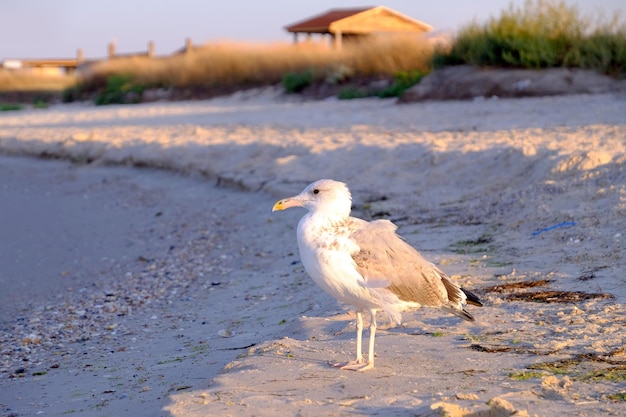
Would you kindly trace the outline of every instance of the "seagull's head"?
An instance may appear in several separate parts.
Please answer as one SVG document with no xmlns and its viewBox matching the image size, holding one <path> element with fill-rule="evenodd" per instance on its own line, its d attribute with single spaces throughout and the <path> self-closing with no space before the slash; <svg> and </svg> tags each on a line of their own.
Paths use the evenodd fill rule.
<svg viewBox="0 0 626 417">
<path fill-rule="evenodd" d="M 321 179 L 310 184 L 298 195 L 280 200 L 274 204 L 272 211 L 278 211 L 293 207 L 303 207 L 313 213 L 323 212 L 333 217 L 348 217 L 351 209 L 351 194 L 346 184 L 341 182 L 329 179 Z"/>
</svg>

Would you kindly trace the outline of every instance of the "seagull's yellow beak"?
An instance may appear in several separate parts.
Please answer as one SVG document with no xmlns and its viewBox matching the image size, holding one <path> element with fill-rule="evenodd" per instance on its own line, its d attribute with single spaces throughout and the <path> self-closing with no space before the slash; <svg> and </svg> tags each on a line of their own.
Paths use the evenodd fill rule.
<svg viewBox="0 0 626 417">
<path fill-rule="evenodd" d="M 285 210 L 286 209 L 293 207 L 302 207 L 302 202 L 298 199 L 294 197 L 283 199 L 275 203 L 272 209 L 272 212 Z"/>
</svg>

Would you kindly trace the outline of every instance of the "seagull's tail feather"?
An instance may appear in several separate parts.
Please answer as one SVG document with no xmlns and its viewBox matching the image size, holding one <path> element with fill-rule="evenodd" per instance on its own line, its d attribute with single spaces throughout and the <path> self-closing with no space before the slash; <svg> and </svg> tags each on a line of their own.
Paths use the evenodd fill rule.
<svg viewBox="0 0 626 417">
<path fill-rule="evenodd" d="M 482 307 L 483 305 L 479 298 L 473 293 L 463 288 L 460 288 L 463 293 L 465 294 L 466 298 L 466 302 L 469 304 L 477 306 Z"/>
<path fill-rule="evenodd" d="M 471 322 L 475 321 L 474 317 L 467 311 L 465 309 L 453 307 L 451 306 L 442 306 L 442 309 L 459 317 L 467 321 Z"/>
</svg>

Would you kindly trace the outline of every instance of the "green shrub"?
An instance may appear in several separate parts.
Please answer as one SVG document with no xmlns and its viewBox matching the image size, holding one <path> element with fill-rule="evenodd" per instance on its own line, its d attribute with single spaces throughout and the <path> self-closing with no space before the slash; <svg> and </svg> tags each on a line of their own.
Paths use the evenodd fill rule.
<svg viewBox="0 0 626 417">
<path fill-rule="evenodd" d="M 608 74 L 617 75 L 624 72 L 626 68 L 626 26 L 620 22 L 617 15 L 611 22 L 599 21 L 592 25 L 592 19 L 581 16 L 576 6 L 570 6 L 562 1 L 550 0 L 527 0 L 522 8 L 512 5 L 497 18 L 492 18 L 484 24 L 473 23 L 461 29 L 451 49 L 447 51 L 437 51 L 433 59 L 433 66 L 437 68 L 448 65 L 468 64 L 478 66 L 486 66 L 528 68 L 544 68 L 565 66 L 592 69 Z"/>
<path fill-rule="evenodd" d="M 390 86 L 384 89 L 380 92 L 378 93 L 378 97 L 383 98 L 389 98 L 398 97 L 409 87 L 406 87 L 396 83 L 395 83 Z"/>
<path fill-rule="evenodd" d="M 45 100 L 38 98 L 33 101 L 33 108 L 38 109 L 46 109 L 50 106 L 49 105 Z"/>
<path fill-rule="evenodd" d="M 108 76 L 106 87 L 103 92 L 95 97 L 94 101 L 96 105 L 120 104 L 131 103 L 139 103 L 145 87 L 141 85 L 133 82 L 133 77 L 129 75 L 122 75 L 116 74 Z"/>
<path fill-rule="evenodd" d="M 300 93 L 313 82 L 313 71 L 309 69 L 299 72 L 290 72 L 284 75 L 282 79 L 282 83 L 284 88 L 286 92 L 291 93 Z"/>
<path fill-rule="evenodd" d="M 401 71 L 395 74 L 394 78 L 395 80 L 394 84 L 384 89 L 378 93 L 378 97 L 382 98 L 386 98 L 399 97 L 408 89 L 421 81 L 421 79 L 425 76 L 424 72 L 417 70 L 410 71 Z"/>
<path fill-rule="evenodd" d="M 22 110 L 24 106 L 18 103 L 0 103 L 0 111 L 13 111 Z"/>
<path fill-rule="evenodd" d="M 354 86 L 349 86 L 340 90 L 338 94 L 338 98 L 344 100 L 364 98 L 373 96 L 365 88 L 361 88 Z"/>
<path fill-rule="evenodd" d="M 567 56 L 565 60 L 565 65 L 597 70 L 610 75 L 626 77 L 626 30 L 621 37 L 610 33 L 602 32 L 597 32 L 582 40 L 578 48 Z"/>
</svg>

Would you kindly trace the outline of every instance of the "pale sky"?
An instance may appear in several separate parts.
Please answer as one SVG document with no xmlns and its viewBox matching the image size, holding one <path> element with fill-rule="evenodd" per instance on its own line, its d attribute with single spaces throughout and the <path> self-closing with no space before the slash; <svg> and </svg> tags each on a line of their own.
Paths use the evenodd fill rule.
<svg viewBox="0 0 626 417">
<path fill-rule="evenodd" d="M 155 54 L 160 55 L 169 54 L 182 47 L 189 36 L 195 44 L 224 40 L 260 42 L 290 42 L 292 37 L 283 27 L 333 8 L 367 7 L 383 5 L 433 26 L 435 30 L 455 30 L 475 20 L 479 22 L 499 15 L 509 4 L 510 0 L 389 0 L 379 3 L 368 0 L 319 0 L 313 1 L 291 0 L 103 0 L 0 0 L 0 60 L 10 58 L 74 58 L 78 48 L 82 48 L 87 59 L 106 57 L 108 42 L 115 41 L 118 53 L 125 53 L 145 51 L 149 40 L 155 41 Z M 603 13 L 609 17 L 618 9 L 625 20 L 626 0 L 566 0 L 568 4 L 575 4 L 584 15 Z M 513 4 L 523 4 L 524 0 L 513 0 Z"/>
</svg>

